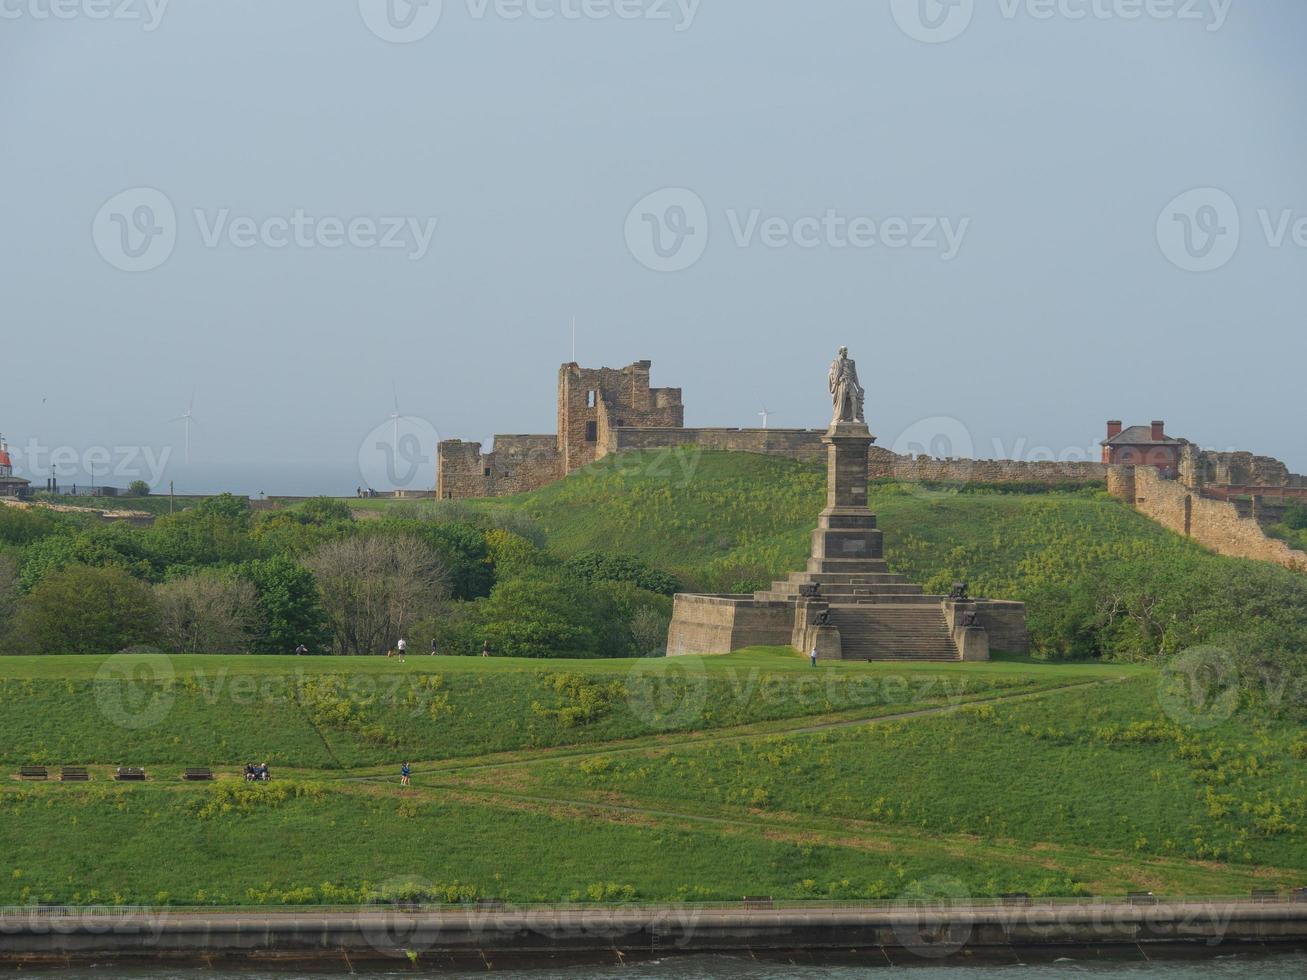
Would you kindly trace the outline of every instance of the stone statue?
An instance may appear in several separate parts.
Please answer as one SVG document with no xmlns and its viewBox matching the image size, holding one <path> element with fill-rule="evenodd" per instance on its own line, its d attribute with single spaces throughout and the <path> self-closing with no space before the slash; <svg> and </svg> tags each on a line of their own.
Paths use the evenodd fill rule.
<svg viewBox="0 0 1307 980">
<path fill-rule="evenodd" d="M 833 424 L 844 422 L 865 422 L 864 407 L 865 391 L 859 383 L 855 361 L 848 358 L 848 347 L 841 347 L 836 360 L 832 364 L 828 378 L 828 386 L 833 398 L 834 408 Z"/>
</svg>

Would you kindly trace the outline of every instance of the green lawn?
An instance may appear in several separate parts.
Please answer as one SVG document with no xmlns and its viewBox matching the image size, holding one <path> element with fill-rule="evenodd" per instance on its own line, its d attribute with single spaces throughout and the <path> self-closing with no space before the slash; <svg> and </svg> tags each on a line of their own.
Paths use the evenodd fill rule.
<svg viewBox="0 0 1307 980">
<path fill-rule="evenodd" d="M 1244 712 L 1212 730 L 1195 730 L 1176 723 L 1159 707 L 1155 677 L 1138 677 L 1125 682 L 1059 693 L 1036 699 L 967 707 L 953 714 L 820 733 L 652 751 L 641 756 L 567 762 L 531 769 L 533 783 L 553 793 L 616 793 L 644 801 L 672 802 L 689 808 L 727 806 L 781 813 L 830 816 L 935 834 L 959 834 L 1036 844 L 1093 845 L 1126 853 L 1231 861 L 1307 869 L 1307 744 L 1296 724 L 1261 724 Z"/>
<path fill-rule="evenodd" d="M 667 733 L 706 730 L 814 716 L 862 717 L 1042 687 L 1080 677 L 1112 676 L 1119 668 L 1096 666 L 1058 668 L 1020 662 L 997 662 L 970 668 L 961 664 L 833 664 L 813 672 L 806 660 L 789 651 L 762 650 L 725 657 L 603 661 L 517 661 L 504 658 L 411 657 L 407 665 L 381 658 L 209 657 L 204 656 L 0 658 L 0 702 L 6 718 L 0 761 L 9 764 L 232 766 L 256 759 L 299 769 L 330 770 L 393 764 L 403 758 L 433 760 L 630 739 Z"/>
<path fill-rule="evenodd" d="M 743 824 L 707 826 L 653 817 L 606 819 L 568 806 L 475 801 L 450 792 L 369 784 L 345 787 L 283 782 L 266 786 L 168 787 L 44 786 L 0 789 L 0 905 L 44 902 L 140 904 L 352 904 L 382 896 L 413 894 L 443 902 L 493 896 L 514 901 L 737 901 L 746 893 L 793 899 L 868 899 L 908 895 L 934 876 L 946 875 L 977 895 L 1015 890 L 1062 893 L 1079 873 L 1123 892 L 1134 879 L 1086 851 L 1035 856 L 903 838 L 894 845 L 824 828 L 782 828 Z M 1245 892 L 1260 881 L 1246 871 L 1177 866 L 1171 871 L 1191 890 Z"/>
<path fill-rule="evenodd" d="M 787 899 L 872 899 L 913 895 L 943 875 L 971 894 L 1117 894 L 1137 887 L 1184 894 L 1225 894 L 1300 883 L 1305 876 L 1303 740 L 1292 727 L 1257 724 L 1242 716 L 1209 733 L 1175 729 L 1158 713 L 1155 673 L 1140 666 L 1046 664 L 1011 658 L 986 664 L 833 664 L 813 669 L 797 654 L 764 649 L 718 658 L 583 663 L 427 658 L 409 661 L 199 657 L 171 658 L 172 680 L 96 681 L 106 658 L 16 658 L 0 661 L 6 761 L 91 764 L 90 784 L 0 784 L 0 902 L 352 903 L 416 879 L 438 901 L 493 896 L 519 901 L 733 900 L 757 892 Z M 237 764 L 268 757 L 277 778 L 267 786 L 248 786 L 233 777 Z M 110 765 L 147 764 L 152 780 L 139 786 L 109 783 Z M 213 765 L 224 778 L 216 785 L 180 783 L 182 765 Z M 420 706 L 375 698 L 395 681 L 399 692 L 424 691 L 441 696 Z M 403 755 L 415 760 L 415 786 L 401 792 L 395 772 Z M 311 692 L 278 701 L 287 677 Z M 145 725 L 121 727 L 124 710 Z M 168 710 L 149 714 L 164 692 Z"/>
</svg>

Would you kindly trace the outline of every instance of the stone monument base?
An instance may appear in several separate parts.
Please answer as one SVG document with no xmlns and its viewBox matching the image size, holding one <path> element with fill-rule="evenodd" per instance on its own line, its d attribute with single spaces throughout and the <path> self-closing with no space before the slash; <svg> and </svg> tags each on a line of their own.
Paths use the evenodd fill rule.
<svg viewBox="0 0 1307 980">
<path fill-rule="evenodd" d="M 1026 654 L 1030 646 L 1023 603 L 927 595 L 922 587 L 890 572 L 883 556 L 883 537 L 867 504 L 866 450 L 874 440 L 864 422 L 834 423 L 824 439 L 828 447 L 828 499 L 815 530 L 807 569 L 752 595 L 676 595 L 668 642 L 667 655 L 724 654 L 750 646 L 789 646 L 808 655 L 816 648 L 818 659 L 940 661 L 988 661 L 991 649 Z"/>
</svg>

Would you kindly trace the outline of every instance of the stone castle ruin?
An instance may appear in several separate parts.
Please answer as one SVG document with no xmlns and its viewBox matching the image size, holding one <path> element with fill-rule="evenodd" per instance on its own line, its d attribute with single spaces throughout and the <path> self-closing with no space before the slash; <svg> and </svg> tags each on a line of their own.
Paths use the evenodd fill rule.
<svg viewBox="0 0 1307 980">
<path fill-rule="evenodd" d="M 452 440 L 440 443 L 437 466 L 436 496 L 441 499 L 470 499 L 510 495 L 534 490 L 561 479 L 580 468 L 615 453 L 685 447 L 768 455 L 815 464 L 826 460 L 825 429 L 686 427 L 681 388 L 652 388 L 650 361 L 644 360 L 620 369 L 584 368 L 574 362 L 562 365 L 558 372 L 557 427 L 554 435 L 495 435 L 493 448 L 485 452 L 481 443 Z M 1108 466 L 1095 462 L 936 459 L 925 456 L 901 456 L 870 443 L 865 461 L 867 478 L 919 482 L 1037 483 L 1051 485 L 1105 483 Z"/>
<path fill-rule="evenodd" d="M 1283 461 L 1246 452 L 1219 452 L 1203 450 L 1187 440 L 1171 440 L 1176 443 L 1174 466 L 1163 466 L 1152 460 L 1134 466 L 1119 462 L 1109 466 L 1108 491 L 1153 520 L 1219 554 L 1273 563 L 1293 570 L 1307 572 L 1307 554 L 1267 534 L 1263 528 L 1282 520 L 1289 506 L 1307 503 L 1307 476 L 1292 473 Z"/>
<path fill-rule="evenodd" d="M 1102 486 L 1155 520 L 1224 554 L 1255 558 L 1307 571 L 1307 556 L 1265 535 L 1260 528 L 1280 519 L 1289 503 L 1307 501 L 1307 477 L 1294 474 L 1280 460 L 1238 452 L 1207 452 L 1185 439 L 1167 436 L 1163 421 L 1144 426 L 1109 422 L 1101 462 L 950 459 L 897 454 L 867 441 L 863 465 L 866 479 L 918 483 L 1029 484 L 1049 487 Z M 607 456 L 628 451 L 689 448 L 770 455 L 807 463 L 820 463 L 829 456 L 826 429 L 746 428 L 687 428 L 681 389 L 651 387 L 651 361 L 644 360 L 619 369 L 582 367 L 573 361 L 559 367 L 555 434 L 497 435 L 489 452 L 480 443 L 451 440 L 439 444 L 435 496 L 452 500 L 505 496 L 539 489 Z"/>
<path fill-rule="evenodd" d="M 723 654 L 751 646 L 790 646 L 825 660 L 987 661 L 991 646 L 1009 652 L 1026 652 L 1029 647 L 1025 608 L 1021 603 L 971 599 L 960 584 L 950 596 L 927 595 L 922 587 L 889 572 L 875 515 L 868 508 L 867 452 L 875 441 L 864 419 L 863 394 L 854 363 L 842 348 L 828 377 L 836 415 L 821 440 L 827 455 L 827 504 L 818 519 L 807 569 L 752 595 L 677 595 L 669 634 L 667 655 Z"/>
</svg>

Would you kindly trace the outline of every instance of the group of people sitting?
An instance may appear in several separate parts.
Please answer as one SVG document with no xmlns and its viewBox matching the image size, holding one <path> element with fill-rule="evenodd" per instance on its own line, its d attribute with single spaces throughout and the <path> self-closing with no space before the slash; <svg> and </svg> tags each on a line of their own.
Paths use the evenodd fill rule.
<svg viewBox="0 0 1307 980">
<path fill-rule="evenodd" d="M 270 772 L 268 764 L 266 762 L 259 764 L 246 764 L 244 771 L 244 778 L 246 782 L 259 781 L 266 782 L 270 780 Z"/>
</svg>

